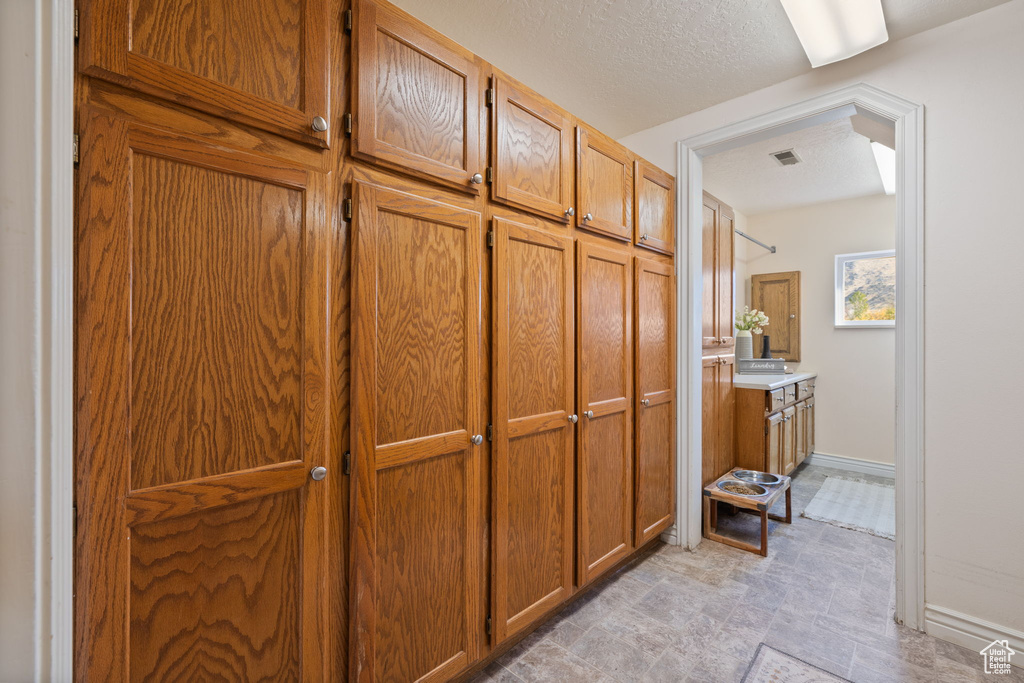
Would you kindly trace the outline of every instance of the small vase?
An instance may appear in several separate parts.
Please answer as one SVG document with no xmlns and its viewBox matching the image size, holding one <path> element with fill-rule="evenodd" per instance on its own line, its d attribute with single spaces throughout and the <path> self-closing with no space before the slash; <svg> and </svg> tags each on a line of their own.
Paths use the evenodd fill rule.
<svg viewBox="0 0 1024 683">
<path fill-rule="evenodd" d="M 752 336 L 750 330 L 736 330 L 736 339 L 735 356 L 737 360 L 742 359 L 750 359 L 753 357 L 752 344 Z"/>
<path fill-rule="evenodd" d="M 762 359 L 772 359 L 771 350 L 770 336 L 766 334 L 767 335 L 763 335 L 763 346 L 761 356 Z"/>
</svg>

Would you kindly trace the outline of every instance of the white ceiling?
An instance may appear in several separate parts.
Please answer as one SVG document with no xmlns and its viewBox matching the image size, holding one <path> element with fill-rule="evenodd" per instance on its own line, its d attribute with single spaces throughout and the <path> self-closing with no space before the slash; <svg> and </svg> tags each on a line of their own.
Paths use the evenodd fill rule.
<svg viewBox="0 0 1024 683">
<path fill-rule="evenodd" d="M 854 131 L 848 117 L 704 158 L 703 185 L 706 190 L 743 214 L 751 215 L 804 205 L 883 193 L 883 187 L 868 139 Z M 769 154 L 790 148 L 802 159 L 801 163 L 791 166 L 781 166 Z"/>
<path fill-rule="evenodd" d="M 611 136 L 619 138 L 812 70 L 778 0 L 392 0 L 394 3 Z M 882 0 L 891 42 L 1006 2 L 1002 0 Z"/>
</svg>

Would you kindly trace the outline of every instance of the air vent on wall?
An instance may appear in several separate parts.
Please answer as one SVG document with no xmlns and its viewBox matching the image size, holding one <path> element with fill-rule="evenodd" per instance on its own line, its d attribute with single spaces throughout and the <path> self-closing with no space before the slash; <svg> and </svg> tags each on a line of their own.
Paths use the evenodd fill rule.
<svg viewBox="0 0 1024 683">
<path fill-rule="evenodd" d="M 779 151 L 769 154 L 782 166 L 788 166 L 797 164 L 801 162 L 801 160 L 792 149 Z"/>
</svg>

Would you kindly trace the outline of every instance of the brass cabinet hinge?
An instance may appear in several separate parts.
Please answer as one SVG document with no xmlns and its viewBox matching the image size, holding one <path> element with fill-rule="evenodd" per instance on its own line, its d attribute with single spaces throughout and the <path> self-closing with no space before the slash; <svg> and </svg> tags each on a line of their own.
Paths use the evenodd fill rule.
<svg viewBox="0 0 1024 683">
<path fill-rule="evenodd" d="M 346 136 L 351 136 L 353 131 L 353 116 L 350 112 L 343 115 L 343 131 Z"/>
<path fill-rule="evenodd" d="M 73 163 L 78 165 L 80 158 L 80 154 L 79 135 L 74 133 L 73 138 Z"/>
<path fill-rule="evenodd" d="M 348 221 L 352 220 L 353 214 L 353 201 L 350 197 L 346 199 L 343 199 L 342 205 L 343 217 L 344 220 Z"/>
<path fill-rule="evenodd" d="M 342 467 L 342 471 L 344 475 L 351 475 L 351 451 L 347 451 L 343 454 Z"/>
<path fill-rule="evenodd" d="M 493 183 L 493 167 L 486 167 L 486 174 L 485 178 L 487 183 Z"/>
<path fill-rule="evenodd" d="M 488 231 L 487 236 L 487 245 L 489 248 L 494 246 L 494 234 L 493 229 L 492 231 Z"/>
<path fill-rule="evenodd" d="M 74 12 L 73 25 L 74 38 L 77 40 L 79 36 L 79 10 L 75 8 Z"/>
<path fill-rule="evenodd" d="M 485 102 L 488 107 L 494 104 L 494 100 L 495 96 L 493 88 L 488 88 L 485 92 Z"/>
<path fill-rule="evenodd" d="M 77 521 L 78 519 L 78 515 L 77 506 L 72 506 L 72 532 L 73 538 L 77 539 L 77 533 L 78 525 Z"/>
<path fill-rule="evenodd" d="M 343 29 L 346 34 L 351 34 L 353 30 L 353 10 L 349 9 L 343 12 Z"/>
<path fill-rule="evenodd" d="M 488 615 L 485 621 L 485 630 L 486 634 L 491 635 L 492 633 L 492 619 L 490 615 Z"/>
<path fill-rule="evenodd" d="M 489 442 L 493 441 L 493 425 L 488 423 L 487 428 L 487 433 L 486 431 L 488 443 Z"/>
</svg>

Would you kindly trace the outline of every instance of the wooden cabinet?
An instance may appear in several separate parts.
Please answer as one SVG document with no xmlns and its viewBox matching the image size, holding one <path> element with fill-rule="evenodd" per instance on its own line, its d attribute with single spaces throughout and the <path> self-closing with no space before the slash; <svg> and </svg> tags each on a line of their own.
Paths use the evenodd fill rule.
<svg viewBox="0 0 1024 683">
<path fill-rule="evenodd" d="M 741 387 L 736 389 L 736 416 L 735 420 L 736 446 L 736 466 L 788 475 L 813 453 L 815 439 L 814 408 L 815 402 L 814 391 L 815 377 L 804 374 L 802 379 L 795 379 L 786 385 L 774 389 Z M 744 381 L 756 382 L 756 376 L 741 376 Z"/>
<path fill-rule="evenodd" d="M 751 276 L 751 307 L 763 311 L 770 319 L 769 333 L 773 357 L 795 362 L 800 362 L 801 315 L 800 296 L 800 271 L 783 272 L 784 273 L 755 274 Z M 755 351 L 759 353 L 762 346 L 762 335 L 755 335 L 753 340 Z"/>
<path fill-rule="evenodd" d="M 233 120 L 326 148 L 331 131 L 314 128 L 314 117 L 322 117 L 326 126 L 333 123 L 328 100 L 329 68 L 328 34 L 331 23 L 327 0 L 253 0 L 241 3 L 226 3 L 221 0 L 193 0 L 184 6 L 177 0 L 151 0 L 145 3 L 128 0 L 92 0 L 81 4 L 79 63 L 83 72 Z"/>
<path fill-rule="evenodd" d="M 579 239 L 577 243 L 578 405 L 580 412 L 578 427 L 577 502 L 578 583 L 582 586 L 611 568 L 632 550 L 633 484 L 632 366 L 632 258 L 628 250 L 597 247 Z"/>
<path fill-rule="evenodd" d="M 539 617 L 567 599 L 573 588 L 574 421 L 575 416 L 573 238 L 549 234 L 510 219 L 493 219 L 493 269 L 492 402 L 493 406 L 492 509 L 492 621 L 495 644 L 533 624 Z"/>
<path fill-rule="evenodd" d="M 626 241 L 632 240 L 633 159 L 628 150 L 607 136 L 581 123 L 577 127 L 577 188 L 576 227 Z"/>
<path fill-rule="evenodd" d="M 706 355 L 723 348 L 735 346 L 734 327 L 734 215 L 732 209 L 706 192 L 703 196 L 702 249 L 703 280 L 702 335 Z"/>
<path fill-rule="evenodd" d="M 480 215 L 475 211 L 368 184 L 355 183 L 353 237 L 353 345 L 352 380 L 354 484 L 353 572 L 354 607 L 352 680 L 447 680 L 477 658 L 482 623 L 479 596 L 483 531 L 479 513 L 479 452 L 485 430 L 477 409 L 480 387 L 479 346 L 481 290 Z"/>
<path fill-rule="evenodd" d="M 702 424 L 703 486 L 707 485 L 734 467 L 734 446 L 735 400 L 733 379 L 735 368 L 735 359 L 733 355 L 705 356 L 702 360 Z"/>
<path fill-rule="evenodd" d="M 674 269 L 671 264 L 663 264 L 637 257 L 635 263 L 636 336 L 635 353 L 636 400 L 635 477 L 635 506 L 634 535 L 637 548 L 654 538 L 672 524 L 675 510 L 675 288 Z"/>
<path fill-rule="evenodd" d="M 328 585 L 327 483 L 311 479 L 312 468 L 328 466 L 325 324 L 326 231 L 318 219 L 325 205 L 323 178 L 296 167 L 213 146 L 191 137 L 85 109 L 81 131 L 84 154 L 79 169 L 75 288 L 76 484 L 77 509 L 75 618 L 76 680 L 185 679 L 213 667 L 227 679 L 328 679 L 324 597 Z"/>
<path fill-rule="evenodd" d="M 675 234 L 675 182 L 671 175 L 644 161 L 636 160 L 634 166 L 634 241 L 639 246 L 669 255 L 674 254 Z"/>
<path fill-rule="evenodd" d="M 389 5 L 368 0 L 354 0 L 353 93 L 354 111 L 352 150 L 354 156 L 469 192 L 478 193 L 485 170 L 481 161 L 479 128 L 481 100 L 479 60 L 468 51 Z"/>
<path fill-rule="evenodd" d="M 492 77 L 491 133 L 492 137 L 493 173 L 491 196 L 495 200 L 566 223 L 574 211 L 573 160 L 573 126 L 571 117 L 546 100 L 508 78 L 497 74 Z"/>
</svg>

